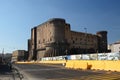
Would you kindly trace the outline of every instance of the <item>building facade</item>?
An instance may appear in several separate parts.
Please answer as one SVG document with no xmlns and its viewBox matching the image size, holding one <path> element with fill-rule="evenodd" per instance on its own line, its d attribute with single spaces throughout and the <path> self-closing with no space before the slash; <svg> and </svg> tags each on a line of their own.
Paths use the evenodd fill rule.
<svg viewBox="0 0 120 80">
<path fill-rule="evenodd" d="M 53 18 L 44 23 L 37 26 L 31 29 L 31 38 L 32 39 L 28 40 L 28 45 L 29 57 L 30 59 L 39 60 L 43 57 L 48 57 L 64 55 L 79 54 L 93 53 L 98 52 L 107 52 L 107 31 L 100 31 L 95 34 L 92 34 L 84 32 L 80 32 L 72 31 L 70 25 L 71 24 L 65 23 L 67 22 L 63 19 L 57 18 Z"/>
<path fill-rule="evenodd" d="M 111 52 L 119 52 L 120 54 L 120 41 L 118 41 L 109 45 L 109 50 L 110 48 Z"/>
<path fill-rule="evenodd" d="M 12 61 L 23 61 L 27 60 L 27 51 L 23 50 L 15 50 L 17 51 L 13 51 L 12 56 Z"/>
</svg>

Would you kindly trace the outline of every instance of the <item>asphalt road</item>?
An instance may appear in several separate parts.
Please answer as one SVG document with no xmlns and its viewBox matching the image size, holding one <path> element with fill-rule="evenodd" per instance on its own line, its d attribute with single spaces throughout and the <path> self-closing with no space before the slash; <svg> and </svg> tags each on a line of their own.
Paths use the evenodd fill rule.
<svg viewBox="0 0 120 80">
<path fill-rule="evenodd" d="M 15 65 L 22 73 L 26 75 L 29 80 L 120 80 L 120 72 L 103 71 L 95 70 L 77 70 L 67 69 L 59 65 L 42 64 L 41 64 L 15 64 Z"/>
</svg>

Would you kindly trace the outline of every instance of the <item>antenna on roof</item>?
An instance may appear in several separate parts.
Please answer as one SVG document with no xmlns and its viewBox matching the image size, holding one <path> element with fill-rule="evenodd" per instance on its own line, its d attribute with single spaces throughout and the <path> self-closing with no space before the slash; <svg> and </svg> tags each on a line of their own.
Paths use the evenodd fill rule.
<svg viewBox="0 0 120 80">
<path fill-rule="evenodd" d="M 4 49 L 3 47 L 2 54 L 2 62 L 4 62 Z"/>
<path fill-rule="evenodd" d="M 2 54 L 4 54 L 4 49 L 3 47 Z"/>
</svg>

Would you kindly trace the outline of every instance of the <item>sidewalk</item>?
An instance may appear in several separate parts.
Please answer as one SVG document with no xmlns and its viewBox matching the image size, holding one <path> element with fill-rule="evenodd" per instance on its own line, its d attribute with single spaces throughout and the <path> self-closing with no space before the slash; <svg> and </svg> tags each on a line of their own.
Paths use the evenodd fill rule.
<svg viewBox="0 0 120 80">
<path fill-rule="evenodd" d="M 14 80 L 14 78 L 12 77 L 14 77 L 11 70 L 10 69 L 8 65 L 4 64 L 0 64 L 0 80 Z"/>
<path fill-rule="evenodd" d="M 22 80 L 24 79 L 20 79 L 18 74 L 14 71 L 11 69 L 10 68 L 7 64 L 0 64 L 0 80 Z"/>
<path fill-rule="evenodd" d="M 10 74 L 8 75 L 0 75 L 0 80 L 16 80 L 12 77 L 14 76 Z"/>
</svg>

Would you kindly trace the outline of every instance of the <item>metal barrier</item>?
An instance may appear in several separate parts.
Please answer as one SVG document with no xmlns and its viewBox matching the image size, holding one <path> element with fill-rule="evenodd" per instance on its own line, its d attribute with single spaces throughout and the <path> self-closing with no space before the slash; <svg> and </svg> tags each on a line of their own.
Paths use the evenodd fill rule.
<svg viewBox="0 0 120 80">
<path fill-rule="evenodd" d="M 19 72 L 19 70 L 14 67 L 12 68 L 14 80 L 16 80 L 15 77 L 17 77 L 21 80 L 25 77 Z"/>
<path fill-rule="evenodd" d="M 65 60 L 66 57 L 68 60 L 120 60 L 120 53 L 118 52 L 114 52 L 116 53 L 99 53 L 89 54 L 85 54 L 71 55 L 61 56 L 49 57 L 45 57 L 40 60 L 42 61 L 50 61 L 61 60 Z"/>
</svg>

